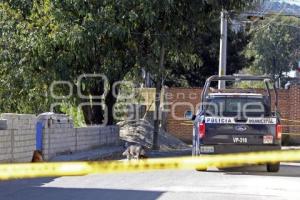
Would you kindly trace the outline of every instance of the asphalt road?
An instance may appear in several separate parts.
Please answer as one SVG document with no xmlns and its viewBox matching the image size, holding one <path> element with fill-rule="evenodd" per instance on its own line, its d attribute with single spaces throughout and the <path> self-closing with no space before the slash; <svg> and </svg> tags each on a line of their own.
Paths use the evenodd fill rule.
<svg viewBox="0 0 300 200">
<path fill-rule="evenodd" d="M 299 199 L 300 195 L 300 164 L 283 164 L 279 173 L 267 173 L 264 167 L 252 167 L 232 169 L 224 171 L 219 171 L 216 169 L 211 169 L 207 172 L 198 172 L 193 170 L 175 171 L 170 170 L 140 173 L 93 175 L 78 177 L 68 177 L 33 179 L 6 181 L 0 182 L 0 200 L 81 200 L 94 200 L 103 199 L 107 200 L 120 199 L 154 200 L 155 199 L 171 200 L 182 199 L 190 200 L 195 199 L 209 199 L 213 200 L 218 199 L 250 199 Z"/>
</svg>

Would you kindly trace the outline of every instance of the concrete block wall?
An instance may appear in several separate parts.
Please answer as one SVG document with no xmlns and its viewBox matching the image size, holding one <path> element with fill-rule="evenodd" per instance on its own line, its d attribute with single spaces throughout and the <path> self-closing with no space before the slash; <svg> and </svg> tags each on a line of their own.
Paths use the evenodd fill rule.
<svg viewBox="0 0 300 200">
<path fill-rule="evenodd" d="M 76 128 L 76 150 L 79 151 L 85 150 L 105 145 L 117 144 L 119 141 L 119 128 L 116 126 L 107 126 L 103 127 L 97 126 L 91 126 L 93 127 Z"/>
<path fill-rule="evenodd" d="M 10 162 L 12 161 L 12 130 L 0 130 L 0 161 L 1 163 Z"/>
<path fill-rule="evenodd" d="M 69 118 L 64 115 L 57 115 L 55 114 L 38 120 L 42 120 L 44 125 L 43 134 L 43 142 L 42 149 L 43 155 L 45 160 L 49 160 L 57 155 L 76 152 L 77 151 L 82 151 L 87 150 L 106 145 L 113 145 L 119 143 L 119 128 L 116 126 L 95 126 L 78 128 L 74 128 L 73 121 Z"/>
<path fill-rule="evenodd" d="M 12 138 L 13 144 L 12 142 L 13 148 L 13 155 L 12 153 L 13 158 L 12 162 L 30 162 L 32 158 L 33 152 L 35 150 L 36 144 L 35 133 L 35 129 L 20 129 L 18 130 L 13 130 Z"/>
<path fill-rule="evenodd" d="M 34 150 L 36 149 L 36 124 L 37 120 L 43 122 L 43 141 L 42 148 L 44 159 L 47 160 L 59 154 L 71 153 L 73 152 L 86 150 L 105 145 L 113 145 L 119 143 L 119 128 L 116 126 L 106 126 L 104 127 L 98 126 L 79 128 L 74 128 L 73 120 L 64 115 L 55 114 L 39 116 L 38 119 L 35 115 L 23 114 L 13 114 L 7 113 L 0 116 L 2 125 L 5 123 L 6 130 L 0 130 L 0 163 L 17 162 L 31 162 Z"/>
<path fill-rule="evenodd" d="M 21 114 L 5 113 L 1 115 L 1 119 L 6 119 L 7 126 L 7 130 L 0 130 L 0 162 L 30 162 L 32 158 L 33 152 L 35 149 L 36 144 L 35 133 L 36 116 L 28 114 Z"/>
<path fill-rule="evenodd" d="M 73 126 L 73 122 L 71 118 L 69 118 L 65 115 L 57 114 L 52 114 L 50 115 L 38 116 L 38 121 L 41 121 L 43 124 L 43 131 L 42 135 L 43 139 L 42 150 L 44 159 L 47 160 L 51 157 L 55 156 L 59 151 L 60 154 L 74 152 L 75 150 L 75 143 L 76 139 L 74 130 Z"/>
<path fill-rule="evenodd" d="M 102 145 L 106 144 L 101 142 L 102 137 L 101 133 L 100 135 L 101 130 L 99 127 L 95 126 L 91 127 L 75 128 L 76 138 L 76 150 L 81 151 L 81 150 L 85 150 L 96 147 L 102 144 Z"/>
</svg>

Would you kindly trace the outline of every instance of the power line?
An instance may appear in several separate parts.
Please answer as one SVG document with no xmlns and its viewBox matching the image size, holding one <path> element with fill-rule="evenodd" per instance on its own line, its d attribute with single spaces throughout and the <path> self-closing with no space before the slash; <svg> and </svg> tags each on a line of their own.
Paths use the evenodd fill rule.
<svg viewBox="0 0 300 200">
<path fill-rule="evenodd" d="M 286 26 L 298 29 L 300 29 L 300 26 L 299 26 L 292 24 L 281 23 L 272 21 L 270 21 L 270 22 L 262 26 L 257 28 L 256 30 L 258 30 L 266 27 L 270 24 L 280 25 L 282 26 Z M 233 21 L 233 20 L 230 16 L 229 19 L 230 24 L 234 25 L 238 25 L 243 26 L 248 22 L 242 21 L 237 21 L 239 22 Z M 269 13 L 264 16 L 269 15 L 269 16 L 272 15 L 280 16 L 293 17 L 300 18 L 300 15 L 296 15 L 282 14 L 271 14 Z M 247 21 L 251 23 L 253 21 Z"/>
</svg>

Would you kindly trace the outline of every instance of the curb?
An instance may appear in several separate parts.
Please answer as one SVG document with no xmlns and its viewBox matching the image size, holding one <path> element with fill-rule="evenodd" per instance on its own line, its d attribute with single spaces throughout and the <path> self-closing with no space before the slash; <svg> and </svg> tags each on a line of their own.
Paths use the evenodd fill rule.
<svg viewBox="0 0 300 200">
<path fill-rule="evenodd" d="M 124 150 L 125 149 L 121 146 L 115 146 L 113 147 L 104 147 L 86 151 L 80 152 L 76 152 L 72 154 L 69 154 L 59 155 L 55 157 L 48 161 L 56 162 L 54 161 L 87 161 L 106 160 L 110 160 L 120 158 L 122 153 Z"/>
</svg>

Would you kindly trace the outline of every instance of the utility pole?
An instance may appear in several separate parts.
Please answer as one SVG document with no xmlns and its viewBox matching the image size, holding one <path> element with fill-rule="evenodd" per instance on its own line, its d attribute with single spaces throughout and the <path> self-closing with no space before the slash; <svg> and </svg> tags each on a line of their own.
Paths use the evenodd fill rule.
<svg viewBox="0 0 300 200">
<path fill-rule="evenodd" d="M 298 62 L 298 67 L 295 73 L 295 77 L 298 78 L 300 78 L 300 59 Z"/>
<path fill-rule="evenodd" d="M 221 13 L 221 17 L 220 34 L 221 32 L 220 39 L 220 45 L 219 62 L 219 76 L 226 75 L 226 68 L 227 50 L 227 11 L 223 9 L 222 9 Z M 218 84 L 218 89 L 225 89 L 225 81 L 219 81 Z"/>
</svg>

